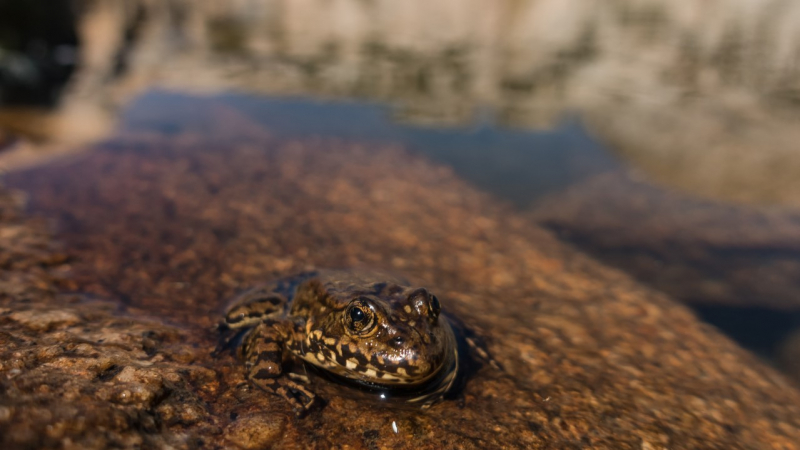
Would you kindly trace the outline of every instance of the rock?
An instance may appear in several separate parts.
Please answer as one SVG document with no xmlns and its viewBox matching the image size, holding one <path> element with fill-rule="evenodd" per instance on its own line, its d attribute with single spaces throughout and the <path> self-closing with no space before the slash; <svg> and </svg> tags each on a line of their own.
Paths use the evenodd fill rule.
<svg viewBox="0 0 800 450">
<path fill-rule="evenodd" d="M 98 313 L 96 304 L 80 303 L 63 310 L 53 303 L 39 303 L 21 313 L 4 313 L 0 318 L 0 340 L 3 344 L 0 353 L 0 389 L 3 393 L 0 426 L 4 448 L 32 448 L 53 447 L 96 448 L 170 445 L 176 448 L 190 448 L 199 437 L 196 433 L 180 433 L 177 428 L 210 419 L 207 409 L 198 396 L 200 392 L 191 385 L 189 373 L 202 368 L 171 362 L 168 346 L 160 346 L 155 355 L 143 350 L 143 339 L 148 333 L 159 332 L 170 334 L 174 339 L 185 338 L 185 332 L 155 323 Z M 26 321 L 37 314 L 44 317 L 69 317 L 72 321 L 48 322 L 47 327 L 29 327 Z M 173 425 L 172 431 L 164 430 L 164 423 Z"/>
<path fill-rule="evenodd" d="M 267 447 L 272 443 L 279 439 L 284 429 L 286 418 L 282 416 L 258 414 L 248 417 L 239 417 L 233 421 L 227 428 L 225 432 L 225 440 L 230 443 L 242 449 L 261 449 Z"/>
<path fill-rule="evenodd" d="M 59 219 L 60 239 L 69 258 L 69 277 L 54 268 L 41 269 L 43 289 L 8 297 L 0 329 L 4 344 L 0 431 L 8 446 L 35 447 L 73 441 L 85 447 L 140 446 L 275 448 L 671 448 L 796 448 L 800 438 L 800 393 L 776 372 L 697 319 L 686 307 L 575 251 L 509 208 L 457 179 L 450 170 L 391 146 L 371 146 L 332 139 L 265 140 L 244 138 L 223 146 L 198 134 L 168 138 L 155 136 L 121 138 L 80 160 L 13 175 L 7 181 L 30 192 L 32 211 Z M 233 293 L 262 281 L 310 268 L 361 265 L 398 271 L 437 293 L 445 308 L 482 337 L 503 371 L 487 365 L 473 372 L 459 396 L 423 412 L 353 396 L 353 390 L 312 376 L 313 387 L 328 404 L 297 419 L 281 398 L 258 391 L 245 382 L 241 365 L 229 354 L 212 355 L 220 312 Z M 32 330 L 9 316 L 31 310 L 75 315 L 79 322 L 55 321 L 50 328 Z M 82 300 L 66 304 L 53 293 L 58 286 L 121 302 L 119 311 L 94 308 Z M 172 326 L 145 318 L 158 317 Z M 63 276 L 46 278 L 53 270 Z"/>
<path fill-rule="evenodd" d="M 186 337 L 186 332 L 154 322 L 113 315 L 118 305 L 107 302 L 92 301 L 76 295 L 56 296 L 53 276 L 59 272 L 50 263 L 57 248 L 48 239 L 41 222 L 23 220 L 17 213 L 11 197 L 4 192 L 0 197 L 0 243 L 4 257 L 14 251 L 15 263 L 1 268 L 0 307 L 0 445 L 4 448 L 66 448 L 153 447 L 194 448 L 202 438 L 196 434 L 178 431 L 176 427 L 165 431 L 163 424 L 195 424 L 199 419 L 211 420 L 206 407 L 191 384 L 191 373 L 204 370 L 198 365 L 189 366 L 171 362 L 172 353 L 164 341 L 176 342 Z M 153 334 L 164 337 L 155 351 L 149 354 L 144 346 L 145 337 Z M 164 408 L 173 403 L 180 398 L 180 410 L 171 413 Z M 186 421 L 187 411 L 192 411 L 196 418 Z"/>
<path fill-rule="evenodd" d="M 73 325 L 79 322 L 80 318 L 72 312 L 68 311 L 40 311 L 28 310 L 26 311 L 17 311 L 8 315 L 9 319 L 18 323 L 33 331 L 47 331 L 59 326 L 69 325 Z"/>
</svg>

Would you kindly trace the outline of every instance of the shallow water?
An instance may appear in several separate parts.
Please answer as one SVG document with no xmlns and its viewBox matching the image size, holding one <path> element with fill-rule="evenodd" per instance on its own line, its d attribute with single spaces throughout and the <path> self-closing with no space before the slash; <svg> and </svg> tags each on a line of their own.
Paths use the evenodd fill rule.
<svg viewBox="0 0 800 450">
<path fill-rule="evenodd" d="M 392 120 L 390 108 L 382 104 L 353 101 L 326 102 L 305 98 L 259 97 L 231 94 L 197 98 L 164 91 L 154 91 L 137 98 L 121 115 L 121 128 L 126 131 L 177 134 L 193 128 L 192 115 L 209 107 L 230 108 L 281 138 L 316 136 L 335 137 L 366 142 L 401 145 L 417 153 L 452 167 L 462 177 L 484 190 L 524 208 L 529 207 L 541 198 L 596 175 L 622 169 L 617 159 L 583 128 L 578 120 L 566 121 L 555 129 L 534 131 L 501 127 L 488 115 L 476 117 L 473 122 L 462 125 L 438 128 L 407 125 Z"/>
</svg>

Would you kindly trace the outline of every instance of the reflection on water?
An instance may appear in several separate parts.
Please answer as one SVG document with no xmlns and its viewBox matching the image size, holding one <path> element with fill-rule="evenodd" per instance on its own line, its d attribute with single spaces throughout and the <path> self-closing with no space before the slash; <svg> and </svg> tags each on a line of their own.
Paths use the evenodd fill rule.
<svg viewBox="0 0 800 450">
<path fill-rule="evenodd" d="M 337 0 L 137 1 L 97 0 L 88 2 L 40 1 L 0 3 L 0 118 L 0 148 L 6 147 L 0 165 L 8 170 L 34 164 L 50 154 L 75 150 L 115 132 L 120 114 L 123 130 L 178 133 L 192 126 L 212 127 L 225 137 L 225 123 L 191 123 L 194 110 L 209 105 L 159 90 L 212 93 L 216 105 L 283 136 L 318 134 L 362 140 L 399 143 L 449 165 L 473 183 L 522 207 L 536 207 L 541 200 L 562 205 L 557 214 L 537 219 L 581 235 L 586 249 L 616 246 L 633 255 L 625 264 L 615 261 L 611 250 L 594 255 L 636 273 L 657 273 L 643 281 L 679 286 L 669 292 L 685 301 L 741 303 L 741 291 L 760 292 L 765 280 L 791 300 L 800 272 L 793 261 L 757 260 L 746 255 L 794 246 L 800 226 L 792 219 L 800 202 L 800 159 L 795 155 L 800 136 L 800 3 L 776 0 L 683 2 L 621 0 L 607 3 L 584 0 L 451 0 L 439 1 Z M 666 185 L 688 194 L 636 195 L 618 160 L 632 167 L 636 183 Z M 600 189 L 593 178 L 600 175 L 618 176 L 629 189 Z M 725 249 L 733 246 L 747 263 L 726 271 Z M 704 270 L 692 270 L 694 285 L 681 275 L 699 259 Z M 743 215 L 754 219 L 732 233 L 728 224 L 743 222 Z M 746 300 L 758 307 L 768 302 L 755 294 Z M 728 201 L 751 205 L 728 209 Z M 783 205 L 786 209 L 766 209 L 763 205 Z M 781 308 L 800 308 L 789 300 Z M 698 204 L 696 196 L 715 201 Z M 52 109 L 36 109 L 55 102 Z M 615 220 L 604 220 L 610 210 Z"/>
<path fill-rule="evenodd" d="M 620 168 L 615 159 L 575 121 L 564 123 L 551 131 L 510 130 L 499 127 L 487 115 L 462 127 L 432 128 L 398 124 L 392 120 L 391 109 L 383 105 L 355 102 L 324 102 L 295 98 L 256 98 L 244 95 L 227 94 L 208 99 L 193 98 L 188 96 L 156 91 L 138 98 L 122 113 L 122 128 L 131 131 L 156 131 L 168 134 L 176 134 L 191 131 L 193 127 L 210 125 L 203 123 L 194 123 L 192 117 L 202 121 L 207 120 L 200 111 L 214 107 L 228 108 L 265 127 L 278 137 L 321 135 L 368 141 L 398 143 L 452 167 L 463 177 L 484 189 L 524 207 L 530 206 L 545 195 L 556 192 L 587 178 Z"/>
<path fill-rule="evenodd" d="M 76 125 L 78 113 L 115 110 L 151 85 L 207 91 L 235 89 L 252 93 L 362 99 L 390 104 L 395 118 L 408 123 L 467 125 L 482 111 L 490 110 L 500 125 L 524 128 L 552 127 L 566 113 L 577 112 L 613 149 L 659 180 L 709 196 L 748 201 L 799 204 L 796 160 L 790 150 L 797 137 L 800 59 L 800 3 L 780 1 L 719 1 L 691 3 L 660 0 L 601 3 L 585 0 L 470 0 L 464 1 L 256 0 L 227 2 L 171 0 L 166 2 L 98 0 L 80 3 L 75 27 L 80 38 L 79 67 L 60 105 L 61 120 Z M 53 137 L 63 139 L 68 132 L 53 126 Z M 106 119 L 101 126 L 111 127 L 114 121 Z"/>
</svg>

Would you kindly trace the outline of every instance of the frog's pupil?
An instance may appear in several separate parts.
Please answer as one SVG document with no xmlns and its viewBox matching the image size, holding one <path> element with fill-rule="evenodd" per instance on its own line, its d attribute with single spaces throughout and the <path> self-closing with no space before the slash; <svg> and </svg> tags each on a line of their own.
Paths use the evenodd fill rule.
<svg viewBox="0 0 800 450">
<path fill-rule="evenodd" d="M 440 309 L 440 304 L 438 299 L 434 294 L 431 299 L 431 304 L 433 313 L 437 313 Z"/>
<path fill-rule="evenodd" d="M 360 322 L 364 320 L 365 319 L 365 315 L 363 311 L 361 309 L 357 308 L 353 308 L 350 312 L 350 316 L 354 323 L 355 322 Z"/>
</svg>

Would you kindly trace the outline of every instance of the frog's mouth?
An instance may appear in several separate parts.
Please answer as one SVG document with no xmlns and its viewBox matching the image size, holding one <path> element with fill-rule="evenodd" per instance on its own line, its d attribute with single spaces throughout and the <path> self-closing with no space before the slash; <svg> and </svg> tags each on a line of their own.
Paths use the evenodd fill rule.
<svg viewBox="0 0 800 450">
<path fill-rule="evenodd" d="M 385 371 L 382 377 L 373 379 L 366 379 L 354 377 L 356 381 L 370 388 L 390 388 L 396 391 L 407 389 L 416 391 L 423 386 L 439 386 L 445 383 L 448 388 L 452 383 L 458 368 L 458 354 L 457 350 L 454 346 L 446 357 L 429 374 L 422 376 L 403 376 L 403 373 L 397 374 L 389 371 Z"/>
<path fill-rule="evenodd" d="M 415 386 L 426 383 L 437 376 L 444 369 L 444 364 L 439 364 L 429 368 L 425 365 L 419 367 L 401 366 L 386 366 L 379 368 L 370 365 L 365 367 L 344 367 L 343 370 L 335 371 L 340 375 L 368 384 L 373 385 L 388 386 L 392 387 Z"/>
<path fill-rule="evenodd" d="M 348 380 L 360 382 L 369 385 L 375 385 L 392 387 L 413 386 L 426 383 L 440 374 L 451 358 L 445 358 L 433 367 L 430 363 L 412 367 L 409 363 L 376 365 L 369 362 L 364 358 L 346 358 L 329 355 L 333 357 L 326 357 L 323 363 L 316 359 L 304 358 L 316 366 Z M 371 361 L 377 359 L 373 357 Z"/>
<path fill-rule="evenodd" d="M 444 353 L 439 355 L 420 355 L 410 350 L 396 352 L 389 354 L 376 353 L 368 358 L 362 354 L 344 352 L 338 349 L 331 349 L 312 354 L 306 353 L 302 358 L 317 367 L 347 380 L 357 382 L 368 386 L 396 388 L 414 388 L 442 378 L 445 372 L 449 372 L 457 364 L 458 356 L 457 347 L 452 329 L 446 324 L 441 336 Z"/>
<path fill-rule="evenodd" d="M 431 374 L 421 379 L 419 378 L 405 382 L 388 383 L 383 379 L 375 381 L 357 378 L 338 370 L 332 369 L 324 370 L 318 367 L 316 368 L 322 375 L 335 382 L 347 385 L 355 385 L 364 391 L 379 395 L 380 401 L 390 401 L 397 400 L 426 409 L 444 397 L 453 387 L 460 372 L 458 349 L 454 347 L 450 353 L 450 357 Z"/>
</svg>

